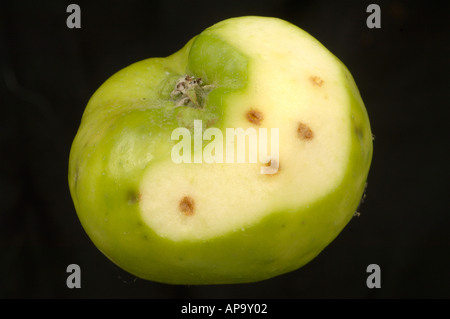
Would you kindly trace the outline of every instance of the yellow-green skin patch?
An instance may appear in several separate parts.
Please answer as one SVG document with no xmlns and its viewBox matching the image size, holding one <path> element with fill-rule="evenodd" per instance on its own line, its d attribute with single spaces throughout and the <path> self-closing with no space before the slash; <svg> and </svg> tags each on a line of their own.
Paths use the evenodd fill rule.
<svg viewBox="0 0 450 319">
<path fill-rule="evenodd" d="M 319 254 L 339 233 L 354 215 L 363 194 L 372 156 L 372 137 L 368 116 L 352 76 L 343 64 L 307 33 L 282 20 L 258 17 L 244 17 L 221 21 L 193 39 L 181 50 L 172 56 L 145 60 L 134 64 L 115 74 L 102 85 L 89 101 L 71 151 L 69 166 L 69 184 L 75 207 L 82 225 L 96 246 L 117 265 L 141 278 L 173 284 L 213 284 L 250 282 L 270 278 L 299 268 Z M 171 132 L 178 127 L 192 128 L 193 119 L 202 119 L 204 125 L 220 128 L 275 127 L 280 129 L 280 171 L 271 178 L 259 173 L 260 164 L 174 164 L 170 157 L 171 149 L 178 141 L 171 141 Z M 202 108 L 177 105 L 171 94 L 177 81 L 186 74 L 200 78 L 213 88 L 207 95 Z"/>
</svg>

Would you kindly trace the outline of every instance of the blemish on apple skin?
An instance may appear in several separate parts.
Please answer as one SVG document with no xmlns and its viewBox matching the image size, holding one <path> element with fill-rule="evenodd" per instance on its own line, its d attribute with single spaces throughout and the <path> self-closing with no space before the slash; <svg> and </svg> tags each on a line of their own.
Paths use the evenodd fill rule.
<svg viewBox="0 0 450 319">
<path fill-rule="evenodd" d="M 194 215 L 195 203 L 191 196 L 184 196 L 181 200 L 179 204 L 179 210 L 186 216 L 190 216 Z"/>
<path fill-rule="evenodd" d="M 206 127 L 208 127 L 208 128 L 214 125 L 217 121 L 218 120 L 214 118 L 212 119 L 207 120 Z"/>
<path fill-rule="evenodd" d="M 362 143 L 364 139 L 364 133 L 361 127 L 355 118 L 355 115 L 353 114 L 351 114 L 351 118 L 353 125 L 355 134 Z"/>
<path fill-rule="evenodd" d="M 361 127 L 355 124 L 354 125 L 354 132 L 359 141 L 359 142 L 361 146 L 361 157 L 365 157 L 365 146 L 364 148 L 365 140 L 364 132 L 361 128 Z"/>
<path fill-rule="evenodd" d="M 366 198 L 367 190 L 368 183 L 366 182 L 364 186 L 364 189 L 363 194 L 361 198 L 356 211 L 353 216 L 355 217 L 359 217 L 361 214 L 360 209 Z"/>
<path fill-rule="evenodd" d="M 324 82 L 320 77 L 316 76 L 312 76 L 309 78 L 310 80 L 313 84 L 313 85 L 317 86 L 322 87 L 322 86 Z"/>
<path fill-rule="evenodd" d="M 77 191 L 77 187 L 79 176 L 79 166 L 78 163 L 75 167 L 74 180 L 74 188 L 75 192 Z"/>
<path fill-rule="evenodd" d="M 279 162 L 278 161 L 278 166 L 275 164 L 277 164 L 274 159 L 273 162 L 274 160 L 274 164 L 273 166 L 277 169 L 276 172 L 267 174 L 265 174 L 263 175 L 269 176 L 273 176 L 277 175 L 280 170 L 281 167 Z M 269 162 L 262 164 L 267 167 L 271 167 L 272 165 L 272 160 L 267 161 Z"/>
<path fill-rule="evenodd" d="M 303 140 L 310 140 L 314 138 L 314 134 L 310 127 L 309 126 L 305 124 L 300 122 L 297 128 L 297 132 L 299 137 Z"/>
<path fill-rule="evenodd" d="M 262 112 L 252 109 L 246 113 L 246 119 L 253 124 L 258 125 L 260 125 L 263 119 L 263 115 Z"/>
<path fill-rule="evenodd" d="M 139 193 L 133 192 L 135 191 L 130 191 L 127 196 L 128 200 L 128 204 L 131 205 L 135 204 L 141 200 L 142 198 L 142 194 L 138 192 Z"/>
</svg>

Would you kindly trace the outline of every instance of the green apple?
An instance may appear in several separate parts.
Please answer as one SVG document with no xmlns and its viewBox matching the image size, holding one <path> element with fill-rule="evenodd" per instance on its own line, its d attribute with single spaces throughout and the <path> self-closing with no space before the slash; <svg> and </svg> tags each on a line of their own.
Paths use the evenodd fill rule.
<svg viewBox="0 0 450 319">
<path fill-rule="evenodd" d="M 74 205 L 82 225 L 96 247 L 118 266 L 140 278 L 171 284 L 219 284 L 252 282 L 266 279 L 298 269 L 316 257 L 342 230 L 354 215 L 363 194 L 372 158 L 372 136 L 367 112 L 351 74 L 341 62 L 312 36 L 288 22 L 275 18 L 249 16 L 228 19 L 211 26 L 188 42 L 180 51 L 166 58 L 151 58 L 128 66 L 111 77 L 92 96 L 86 108 L 71 149 L 69 165 L 69 183 Z M 275 137 L 266 146 L 267 156 L 260 152 L 257 162 L 249 159 L 255 143 L 249 134 L 244 135 L 245 161 L 226 161 L 238 155 L 227 151 L 239 151 L 238 134 L 229 136 L 226 130 L 239 128 L 247 133 L 255 131 L 262 142 L 264 135 Z M 264 172 L 264 168 L 275 168 L 270 173 Z"/>
</svg>

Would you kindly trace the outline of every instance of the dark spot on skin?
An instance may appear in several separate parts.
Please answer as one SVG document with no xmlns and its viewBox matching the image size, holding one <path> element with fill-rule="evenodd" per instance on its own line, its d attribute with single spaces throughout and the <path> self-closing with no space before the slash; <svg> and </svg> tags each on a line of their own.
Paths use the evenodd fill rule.
<svg viewBox="0 0 450 319">
<path fill-rule="evenodd" d="M 310 80 L 313 84 L 313 85 L 321 87 L 322 86 L 324 82 L 320 77 L 316 76 L 312 76 L 311 75 Z"/>
<path fill-rule="evenodd" d="M 360 214 L 359 211 L 359 210 L 364 202 L 366 198 L 367 190 L 368 183 L 366 182 L 364 186 L 364 189 L 363 194 L 360 200 L 360 202 L 358 206 L 357 210 L 355 214 L 357 213 Z"/>
<path fill-rule="evenodd" d="M 276 172 L 272 174 L 265 174 L 263 175 L 270 176 L 274 176 L 278 174 L 280 170 L 281 167 L 279 163 L 278 162 L 278 167 Z M 263 164 L 264 166 L 269 167 L 272 165 L 272 160 L 267 161 L 269 162 Z"/>
<path fill-rule="evenodd" d="M 214 118 L 212 119 L 207 120 L 207 124 L 206 125 L 208 128 L 215 124 L 217 121 L 218 120 Z"/>
<path fill-rule="evenodd" d="M 251 109 L 253 110 L 249 110 L 246 114 L 246 117 L 248 121 L 256 125 L 260 125 L 263 119 L 263 114 L 259 111 L 255 110 Z"/>
<path fill-rule="evenodd" d="M 308 125 L 305 124 L 300 122 L 298 126 L 297 131 L 299 137 L 304 140 L 309 140 L 313 139 L 314 135 L 313 131 L 311 129 Z"/>
<path fill-rule="evenodd" d="M 77 192 L 77 186 L 79 178 L 79 167 L 77 163 L 75 167 L 74 180 L 74 191 Z"/>
<path fill-rule="evenodd" d="M 184 196 L 181 200 L 179 204 L 179 210 L 186 216 L 190 216 L 194 215 L 195 204 L 194 200 L 190 197 L 188 196 Z"/>
<path fill-rule="evenodd" d="M 357 136 L 360 140 L 363 140 L 363 132 L 359 126 L 355 126 L 355 132 Z"/>
<path fill-rule="evenodd" d="M 141 200 L 142 196 L 139 192 L 131 191 L 130 190 L 127 196 L 128 203 L 131 205 L 135 204 Z"/>
</svg>

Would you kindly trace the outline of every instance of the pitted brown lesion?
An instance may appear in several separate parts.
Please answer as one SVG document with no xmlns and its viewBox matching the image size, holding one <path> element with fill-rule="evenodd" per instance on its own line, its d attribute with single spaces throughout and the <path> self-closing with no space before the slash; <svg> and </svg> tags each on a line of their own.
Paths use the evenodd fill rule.
<svg viewBox="0 0 450 319">
<path fill-rule="evenodd" d="M 280 162 L 275 159 L 272 159 L 267 162 L 263 164 L 263 166 L 268 167 L 272 167 L 276 168 L 276 171 L 270 174 L 264 174 L 267 176 L 273 176 L 277 175 L 280 171 L 281 165 L 280 167 Z"/>
<path fill-rule="evenodd" d="M 138 203 L 142 198 L 142 194 L 140 192 L 130 191 L 128 193 L 127 199 L 128 197 L 128 202 L 130 205 Z"/>
<path fill-rule="evenodd" d="M 246 119 L 251 123 L 256 125 L 260 125 L 264 118 L 263 113 L 255 109 L 250 109 L 246 114 Z"/>
<path fill-rule="evenodd" d="M 355 126 L 354 128 L 356 136 L 360 139 L 359 140 L 363 141 L 364 139 L 364 133 L 361 127 L 356 125 Z"/>
<path fill-rule="evenodd" d="M 310 80 L 313 84 L 313 85 L 317 86 L 322 87 L 323 83 L 324 83 L 324 79 L 323 81 L 319 76 L 310 76 Z"/>
<path fill-rule="evenodd" d="M 314 137 L 314 133 L 310 127 L 304 123 L 300 122 L 298 125 L 297 130 L 298 137 L 303 140 L 312 140 Z"/>
<path fill-rule="evenodd" d="M 194 215 L 195 207 L 195 202 L 193 198 L 189 196 L 185 196 L 180 200 L 179 205 L 179 210 L 186 216 L 190 216 Z"/>
</svg>

